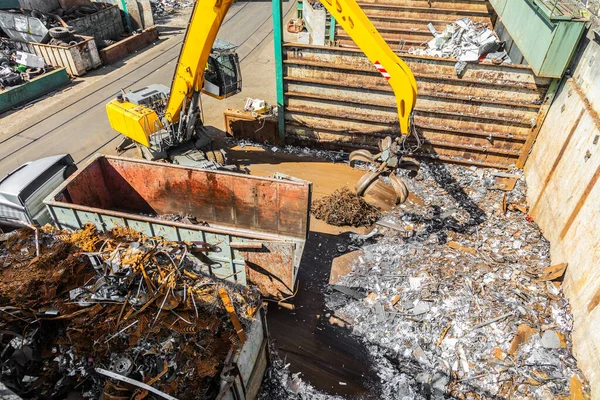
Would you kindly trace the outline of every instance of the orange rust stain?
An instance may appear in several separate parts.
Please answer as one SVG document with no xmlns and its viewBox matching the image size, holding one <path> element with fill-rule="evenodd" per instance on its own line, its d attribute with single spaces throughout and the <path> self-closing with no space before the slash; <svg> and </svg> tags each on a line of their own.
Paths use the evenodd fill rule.
<svg viewBox="0 0 600 400">
<path fill-rule="evenodd" d="M 599 288 L 592 299 L 589 301 L 587 309 L 589 314 L 590 313 L 600 304 L 600 288 Z"/>
<path fill-rule="evenodd" d="M 572 224 L 589 196 L 600 176 L 600 165 L 599 165 L 576 205 L 568 219 L 560 235 L 560 240 L 563 240 L 566 234 L 569 230 Z"/>
<path fill-rule="evenodd" d="M 534 205 L 531 209 L 530 215 L 535 215 L 535 211 L 546 189 L 549 182 L 552 177 L 568 146 L 576 129 L 580 122 L 585 110 L 586 109 L 582 108 L 578 116 L 570 130 L 568 135 L 566 139 L 561 148 L 561 149 L 544 181 L 543 186 Z"/>
<path fill-rule="evenodd" d="M 584 104 L 585 108 L 592 118 L 597 130 L 600 130 L 600 116 L 596 110 L 592 106 L 576 80 L 571 78 L 568 82 L 570 83 L 576 93 L 580 98 Z"/>
</svg>

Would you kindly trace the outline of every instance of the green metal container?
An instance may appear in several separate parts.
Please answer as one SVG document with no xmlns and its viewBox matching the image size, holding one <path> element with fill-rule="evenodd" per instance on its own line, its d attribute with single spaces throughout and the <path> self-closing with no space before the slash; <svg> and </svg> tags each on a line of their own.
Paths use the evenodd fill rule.
<svg viewBox="0 0 600 400">
<path fill-rule="evenodd" d="M 539 0 L 489 0 L 501 20 L 537 76 L 558 78 L 562 77 L 576 49 L 581 37 L 584 32 L 587 19 L 568 14 L 557 4 L 547 5 Z"/>
<path fill-rule="evenodd" d="M 18 0 L 0 0 L 0 9 L 19 8 L 20 8 L 20 5 Z"/>
<path fill-rule="evenodd" d="M 6 111 L 20 105 L 36 99 L 44 95 L 65 85 L 70 82 L 69 78 L 66 72 L 65 68 L 60 68 L 35 78 L 30 81 L 23 84 L 0 92 L 0 112 Z"/>
</svg>

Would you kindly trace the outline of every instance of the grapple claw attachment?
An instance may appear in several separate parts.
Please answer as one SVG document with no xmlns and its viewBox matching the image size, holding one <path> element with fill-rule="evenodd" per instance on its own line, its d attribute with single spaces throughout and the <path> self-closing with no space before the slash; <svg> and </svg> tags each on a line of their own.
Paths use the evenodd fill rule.
<svg viewBox="0 0 600 400">
<path fill-rule="evenodd" d="M 363 196 L 371 185 L 377 182 L 380 172 L 368 172 L 361 177 L 358 181 L 355 186 L 356 191 L 358 196 Z"/>
<path fill-rule="evenodd" d="M 420 168 L 418 161 L 403 158 L 402 143 L 399 139 L 394 140 L 390 136 L 380 140 L 378 144 L 380 153 L 374 154 L 367 150 L 362 149 L 353 151 L 350 155 L 350 165 L 352 166 L 356 161 L 360 161 L 372 164 L 376 172 L 368 172 L 359 179 L 355 187 L 356 191 L 359 196 L 373 198 L 377 201 L 387 204 L 402 204 L 407 200 L 409 193 L 408 185 L 404 179 L 397 175 L 398 169 L 405 169 L 410 171 L 409 176 L 415 176 Z M 391 187 L 380 179 L 380 176 L 388 177 L 391 183 Z"/>
<path fill-rule="evenodd" d="M 409 194 L 409 190 L 406 181 L 394 173 L 389 176 L 393 188 L 396 194 L 396 204 L 403 204 L 407 199 Z"/>
<path fill-rule="evenodd" d="M 363 149 L 352 151 L 349 156 L 350 165 L 353 166 L 356 161 L 360 161 L 368 163 L 375 163 L 375 155 L 370 152 L 370 151 Z"/>
</svg>

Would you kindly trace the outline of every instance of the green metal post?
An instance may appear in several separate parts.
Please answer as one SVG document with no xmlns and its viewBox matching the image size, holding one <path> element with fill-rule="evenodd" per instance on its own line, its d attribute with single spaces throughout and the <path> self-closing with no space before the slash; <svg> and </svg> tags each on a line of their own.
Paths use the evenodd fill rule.
<svg viewBox="0 0 600 400">
<path fill-rule="evenodd" d="M 121 0 L 122 8 L 125 15 L 126 23 L 129 34 L 133 32 L 131 24 L 130 17 L 127 6 L 126 1 L 127 0 Z"/>
<path fill-rule="evenodd" d="M 280 144 L 285 144 L 285 130 L 284 107 L 284 94 L 283 71 L 283 29 L 282 6 L 282 0 L 272 0 L 272 14 L 274 37 L 274 50 L 276 74 L 277 105 L 278 111 L 278 132 Z"/>
<path fill-rule="evenodd" d="M 335 39 L 335 33 L 336 21 L 334 16 L 331 16 L 330 19 L 329 36 L 329 40 L 332 46 Z"/>
</svg>

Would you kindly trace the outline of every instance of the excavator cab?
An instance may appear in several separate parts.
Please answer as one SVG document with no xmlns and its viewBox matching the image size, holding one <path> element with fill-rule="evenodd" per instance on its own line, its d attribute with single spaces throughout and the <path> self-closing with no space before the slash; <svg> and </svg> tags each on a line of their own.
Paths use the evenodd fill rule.
<svg viewBox="0 0 600 400">
<path fill-rule="evenodd" d="M 223 99 L 241 92 L 242 88 L 242 79 L 239 58 L 236 52 L 237 46 L 221 39 L 217 39 L 214 44 L 204 72 L 204 84 L 201 92 L 218 99 Z"/>
</svg>

